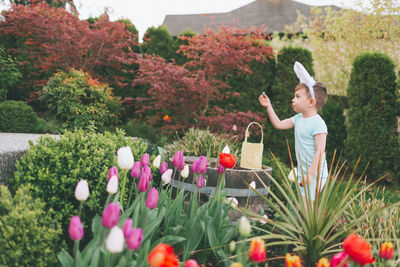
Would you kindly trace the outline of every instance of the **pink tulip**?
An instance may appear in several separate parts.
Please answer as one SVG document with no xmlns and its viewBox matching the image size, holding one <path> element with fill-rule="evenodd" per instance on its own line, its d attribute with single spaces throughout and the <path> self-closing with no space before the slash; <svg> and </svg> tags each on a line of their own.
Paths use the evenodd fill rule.
<svg viewBox="0 0 400 267">
<path fill-rule="evenodd" d="M 152 174 L 151 170 L 149 166 L 144 166 L 142 170 L 142 173 L 145 173 L 149 180 L 150 182 L 152 179 Z"/>
<path fill-rule="evenodd" d="M 124 222 L 122 230 L 123 230 L 124 237 L 127 238 L 130 234 L 133 229 L 132 226 L 132 220 L 130 219 L 126 219 L 126 221 Z"/>
<path fill-rule="evenodd" d="M 346 252 L 343 251 L 343 252 L 338 253 L 333 256 L 332 257 L 330 263 L 330 267 L 335 267 L 339 266 L 339 265 L 342 261 L 347 256 Z M 348 267 L 348 262 L 347 262 L 342 266 L 344 267 Z"/>
<path fill-rule="evenodd" d="M 146 192 L 148 190 L 149 186 L 149 182 L 150 182 L 148 174 L 144 172 L 142 172 L 142 176 L 141 174 L 138 184 L 138 190 L 141 192 Z"/>
<path fill-rule="evenodd" d="M 134 162 L 134 164 L 131 170 L 131 177 L 135 178 L 139 178 L 141 173 L 141 163 L 139 162 Z"/>
<path fill-rule="evenodd" d="M 70 221 L 69 228 L 69 235 L 71 239 L 76 241 L 82 239 L 84 235 L 84 232 L 82 224 L 80 218 L 77 216 L 73 216 Z"/>
<path fill-rule="evenodd" d="M 204 179 L 202 175 L 199 179 L 197 179 L 196 183 L 198 188 L 203 188 L 204 186 Z"/>
<path fill-rule="evenodd" d="M 168 164 L 166 162 L 162 162 L 160 168 L 160 169 L 161 174 L 165 174 L 164 173 L 168 168 Z"/>
<path fill-rule="evenodd" d="M 198 159 L 196 160 L 195 160 L 191 166 L 191 169 L 193 173 L 198 173 L 199 169 L 199 163 L 200 163 Z"/>
<path fill-rule="evenodd" d="M 225 169 L 223 165 L 219 164 L 218 167 L 218 173 L 221 174 L 225 171 Z"/>
<path fill-rule="evenodd" d="M 184 168 L 184 164 L 183 153 L 181 150 L 178 150 L 175 154 L 173 158 L 173 162 L 172 160 L 173 166 L 174 166 L 180 170 L 182 170 Z"/>
<path fill-rule="evenodd" d="M 153 187 L 149 192 L 146 199 L 146 205 L 149 209 L 153 209 L 157 207 L 158 203 L 159 195 L 159 193 L 157 189 Z"/>
<path fill-rule="evenodd" d="M 102 225 L 106 228 L 112 229 L 118 222 L 120 214 L 120 209 L 119 204 L 115 202 L 116 203 L 109 203 L 108 205 L 103 212 L 101 220 Z"/>
<path fill-rule="evenodd" d="M 193 259 L 190 259 L 186 261 L 184 265 L 184 267 L 199 267 L 198 263 Z"/>
<path fill-rule="evenodd" d="M 140 161 L 141 167 L 148 166 L 149 166 L 149 155 L 150 154 L 147 153 L 143 154 L 143 155 Z"/>
<path fill-rule="evenodd" d="M 202 174 L 205 174 L 207 170 L 207 168 L 208 162 L 206 157 L 205 156 L 201 156 L 199 159 L 199 165 L 198 172 Z"/>
<path fill-rule="evenodd" d="M 111 177 L 115 175 L 116 176 L 119 178 L 118 171 L 116 167 L 114 166 L 109 169 L 108 179 L 108 183 L 109 181 L 111 178 Z"/>
<path fill-rule="evenodd" d="M 129 235 L 126 239 L 127 247 L 132 250 L 136 250 L 140 247 L 143 237 L 143 232 L 141 228 L 135 228 L 137 229 L 132 229 Z"/>
</svg>

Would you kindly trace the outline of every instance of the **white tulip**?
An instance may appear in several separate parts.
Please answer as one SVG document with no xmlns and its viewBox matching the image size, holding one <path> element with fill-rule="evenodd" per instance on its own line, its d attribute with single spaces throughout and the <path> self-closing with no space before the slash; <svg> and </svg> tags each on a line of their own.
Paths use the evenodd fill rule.
<svg viewBox="0 0 400 267">
<path fill-rule="evenodd" d="M 107 189 L 106 189 L 109 194 L 115 194 L 118 190 L 118 177 L 115 175 L 113 175 L 110 179 L 107 185 Z"/>
<path fill-rule="evenodd" d="M 238 228 L 240 235 L 244 236 L 245 237 L 249 236 L 251 232 L 251 226 L 249 220 L 244 216 L 243 215 L 240 219 L 239 223 Z"/>
<path fill-rule="evenodd" d="M 236 208 L 238 205 L 238 200 L 236 198 L 232 197 L 228 197 L 226 200 L 226 203 L 231 205 L 232 208 Z"/>
<path fill-rule="evenodd" d="M 124 247 L 124 241 L 125 243 L 124 235 L 122 229 L 117 226 L 114 226 L 111 230 L 107 238 L 106 243 L 106 248 L 112 253 L 119 253 L 123 251 Z"/>
<path fill-rule="evenodd" d="M 262 225 L 263 224 L 267 223 L 268 218 L 269 219 L 267 215 L 263 215 L 264 220 L 261 220 Z"/>
<path fill-rule="evenodd" d="M 128 146 L 124 147 L 122 147 L 118 149 L 117 154 L 117 158 L 118 166 L 122 169 L 128 170 L 132 168 L 134 163 L 134 158 L 130 147 Z"/>
<path fill-rule="evenodd" d="M 181 172 L 181 175 L 183 179 L 186 179 L 189 175 L 189 166 L 186 164 Z"/>
<path fill-rule="evenodd" d="M 161 155 L 157 155 L 157 156 L 154 160 L 152 164 L 154 166 L 152 167 L 159 168 L 160 168 L 161 162 Z"/>
<path fill-rule="evenodd" d="M 228 145 L 227 145 L 223 148 L 222 153 L 230 154 L 230 149 Z"/>
<path fill-rule="evenodd" d="M 173 170 L 171 169 L 169 169 L 163 173 L 161 179 L 163 183 L 163 185 L 165 185 L 169 183 L 170 183 Z"/>
<path fill-rule="evenodd" d="M 294 169 L 291 170 L 288 176 L 288 180 L 291 182 L 295 182 L 296 181 L 297 173 L 297 169 L 295 166 Z"/>
<path fill-rule="evenodd" d="M 75 198 L 80 201 L 86 201 L 89 195 L 89 189 L 88 184 L 86 180 L 80 180 L 77 184 L 75 191 Z"/>
<path fill-rule="evenodd" d="M 254 181 L 252 181 L 249 186 L 254 189 L 256 189 L 256 182 Z"/>
</svg>

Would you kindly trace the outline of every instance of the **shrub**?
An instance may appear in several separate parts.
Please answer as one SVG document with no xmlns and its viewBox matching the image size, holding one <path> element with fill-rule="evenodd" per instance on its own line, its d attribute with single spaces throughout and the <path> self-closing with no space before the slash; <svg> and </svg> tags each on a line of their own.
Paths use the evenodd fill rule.
<svg viewBox="0 0 400 267">
<path fill-rule="evenodd" d="M 23 101 L 15 101 L 11 100 L 9 101 L 5 101 L 0 103 L 0 132 L 30 133 L 39 133 L 43 132 L 46 128 L 46 122 L 42 119 L 38 118 L 32 107 Z"/>
<path fill-rule="evenodd" d="M 154 144 L 158 144 L 159 142 L 159 136 L 156 131 L 150 124 L 141 123 L 139 122 L 129 121 L 121 127 L 126 133 L 127 136 L 136 137 L 137 137 L 149 140 L 150 142 Z"/>
<path fill-rule="evenodd" d="M 148 146 L 139 140 L 134 140 L 125 137 L 124 132 L 119 130 L 115 133 L 104 132 L 104 134 L 87 132 L 79 129 L 72 132 L 67 132 L 57 140 L 47 136 L 41 137 L 36 145 L 30 144 L 30 148 L 24 156 L 17 162 L 14 177 L 9 183 L 11 188 L 14 192 L 23 184 L 30 183 L 34 185 L 32 189 L 33 197 L 38 197 L 46 202 L 46 209 L 53 209 L 57 211 L 57 218 L 66 232 L 71 215 L 77 215 L 79 203 L 74 196 L 74 189 L 78 181 L 82 179 L 87 180 L 90 190 L 90 197 L 84 204 L 82 221 L 87 227 L 91 225 L 91 218 L 101 213 L 107 194 L 106 190 L 108 171 L 111 166 L 117 166 L 116 151 L 123 146 L 131 146 L 133 155 L 136 159 L 140 158 L 146 150 Z"/>
<path fill-rule="evenodd" d="M 310 74 L 312 77 L 314 74 L 311 51 L 301 48 L 287 47 L 282 49 L 278 52 L 275 80 L 271 93 L 269 96 L 272 104 L 276 113 L 281 120 L 294 116 L 295 114 L 291 107 L 291 101 L 294 95 L 294 88 L 299 82 L 298 78 L 293 70 L 294 61 L 300 61 Z M 280 131 L 276 129 L 269 123 L 265 131 L 265 148 L 271 149 L 273 153 L 288 165 L 290 162 L 287 150 L 286 138 L 287 139 L 291 150 L 294 151 L 294 137 L 293 130 Z"/>
<path fill-rule="evenodd" d="M 7 99 L 7 89 L 9 88 L 18 82 L 21 76 L 21 74 L 18 68 L 18 63 L 15 59 L 10 56 L 5 54 L 5 50 L 1 45 L 0 47 L 0 101 L 3 101 Z"/>
<path fill-rule="evenodd" d="M 344 111 L 344 106 L 339 102 L 330 97 L 327 102 L 323 108 L 321 114 L 327 126 L 328 130 L 328 134 L 326 146 L 326 153 L 328 165 L 332 161 L 335 150 L 336 150 L 338 156 L 343 150 L 343 145 L 346 138 L 346 131 Z"/>
<path fill-rule="evenodd" d="M 359 170 L 363 169 L 369 161 L 369 166 L 366 173 L 369 179 L 376 179 L 385 174 L 390 173 L 392 177 L 399 177 L 400 165 L 398 137 L 396 121 L 396 102 L 398 97 L 396 94 L 396 77 L 392 60 L 386 55 L 378 53 L 364 53 L 355 58 L 349 84 L 347 89 L 347 93 L 350 106 L 348 113 L 348 119 L 349 125 L 347 138 L 345 142 L 345 154 L 347 159 L 353 163 L 360 157 L 360 166 Z"/>
<path fill-rule="evenodd" d="M 144 42 L 142 46 L 142 52 L 146 54 L 153 55 L 157 55 L 169 61 L 175 56 L 174 43 L 171 35 L 168 30 L 165 26 L 160 26 L 156 28 L 152 27 L 148 28 L 144 36 Z"/>
<path fill-rule="evenodd" d="M 60 240 L 61 227 L 54 218 L 54 213 L 52 209 L 47 209 L 45 203 L 41 200 L 37 198 L 33 198 L 31 192 L 32 186 L 28 184 L 20 187 L 13 197 L 7 187 L 0 185 L 0 248 L 0 266 L 56 266 L 57 260 L 57 250 L 64 246 Z"/>
<path fill-rule="evenodd" d="M 54 116 L 62 125 L 61 128 L 71 130 L 78 128 L 87 129 L 91 124 L 103 131 L 105 127 L 115 126 L 118 120 L 117 114 L 118 104 L 112 96 L 111 88 L 104 84 L 99 83 L 97 80 L 93 80 L 87 73 L 73 69 L 68 72 L 60 72 L 53 76 L 47 85 L 43 88 L 43 92 L 40 99 L 48 109 L 48 112 Z"/>
</svg>

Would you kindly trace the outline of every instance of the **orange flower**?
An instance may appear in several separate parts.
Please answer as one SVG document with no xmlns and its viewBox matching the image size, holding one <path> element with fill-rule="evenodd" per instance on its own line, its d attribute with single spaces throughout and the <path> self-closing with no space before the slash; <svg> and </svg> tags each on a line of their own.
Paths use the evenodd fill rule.
<svg viewBox="0 0 400 267">
<path fill-rule="evenodd" d="M 393 258 L 394 254 L 394 246 L 392 242 L 384 242 L 381 246 L 379 252 L 379 254 L 382 259 L 389 260 Z"/>
<path fill-rule="evenodd" d="M 330 265 L 329 260 L 326 258 L 321 258 L 318 262 L 316 267 L 329 267 Z"/>
<path fill-rule="evenodd" d="M 147 258 L 148 263 L 150 267 L 178 267 L 179 265 L 178 257 L 174 254 L 174 250 L 173 247 L 164 243 L 160 243 L 150 252 Z"/>
<path fill-rule="evenodd" d="M 228 168 L 233 168 L 236 162 L 236 157 L 230 154 L 226 153 L 220 153 L 219 156 L 219 162 L 223 167 Z"/>
<path fill-rule="evenodd" d="M 285 257 L 285 267 L 301 267 L 301 262 L 300 257 L 296 255 L 292 256 L 291 255 L 290 253 L 287 253 Z"/>
<path fill-rule="evenodd" d="M 343 247 L 344 251 L 348 254 L 353 261 L 363 266 L 367 264 L 373 263 L 375 260 L 372 256 L 370 244 L 361 238 L 361 237 L 356 234 L 350 234 L 344 241 L 343 243 Z"/>
<path fill-rule="evenodd" d="M 266 260 L 266 256 L 265 241 L 260 238 L 253 238 L 251 241 L 250 247 L 249 250 L 249 259 L 256 262 L 263 262 Z"/>
<path fill-rule="evenodd" d="M 167 116 L 169 115 L 164 115 L 163 120 L 167 122 L 171 122 L 172 118 L 172 117 Z"/>
</svg>

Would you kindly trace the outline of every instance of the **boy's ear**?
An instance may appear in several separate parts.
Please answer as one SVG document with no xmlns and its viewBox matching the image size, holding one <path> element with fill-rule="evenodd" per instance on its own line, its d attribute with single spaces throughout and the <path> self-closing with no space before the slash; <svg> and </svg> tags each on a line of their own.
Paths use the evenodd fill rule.
<svg viewBox="0 0 400 267">
<path fill-rule="evenodd" d="M 310 104 L 315 105 L 316 103 L 316 99 L 312 98 L 310 98 Z"/>
</svg>

